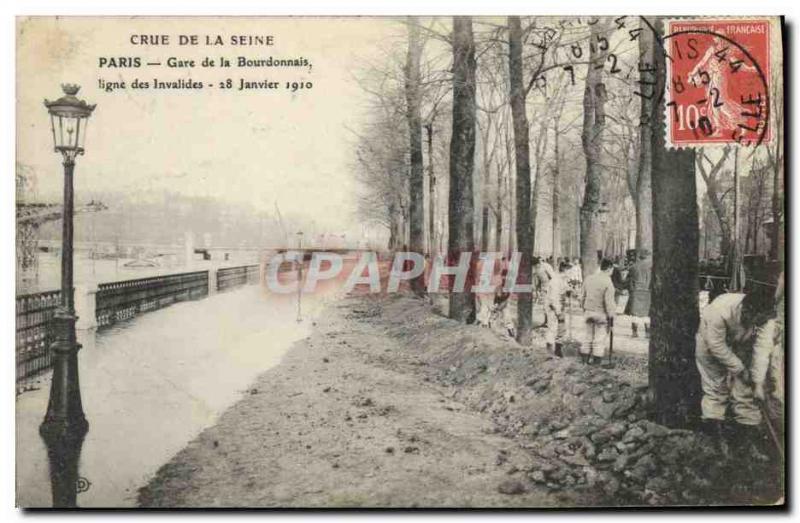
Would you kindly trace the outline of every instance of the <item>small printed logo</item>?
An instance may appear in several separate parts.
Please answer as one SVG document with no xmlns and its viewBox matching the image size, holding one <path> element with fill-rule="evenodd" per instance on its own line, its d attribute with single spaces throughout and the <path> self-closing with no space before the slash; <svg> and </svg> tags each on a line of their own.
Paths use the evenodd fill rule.
<svg viewBox="0 0 800 523">
<path fill-rule="evenodd" d="M 81 493 L 85 492 L 89 490 L 91 486 L 91 482 L 87 479 L 83 477 L 79 477 L 76 481 L 76 492 Z"/>
</svg>

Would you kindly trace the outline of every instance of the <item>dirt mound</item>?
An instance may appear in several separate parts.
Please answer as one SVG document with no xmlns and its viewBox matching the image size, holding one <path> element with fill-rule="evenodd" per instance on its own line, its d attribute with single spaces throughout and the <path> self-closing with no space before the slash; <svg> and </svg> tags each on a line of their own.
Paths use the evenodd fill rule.
<svg viewBox="0 0 800 523">
<path fill-rule="evenodd" d="M 361 298 L 359 321 L 368 322 L 388 335 L 402 340 L 416 369 L 426 380 L 452 387 L 452 398 L 490 416 L 498 432 L 515 439 L 532 454 L 534 465 L 520 470 L 528 482 L 543 485 L 552 490 L 575 489 L 585 490 L 588 504 L 675 505 L 758 504 L 775 502 L 779 474 L 773 463 L 748 459 L 726 460 L 710 437 L 698 432 L 665 428 L 648 420 L 648 396 L 646 358 L 619 356 L 614 370 L 585 365 L 576 358 L 556 358 L 546 353 L 542 347 L 525 348 L 483 327 L 462 325 L 438 315 L 422 300 L 406 296 L 393 296 L 373 300 Z"/>
</svg>

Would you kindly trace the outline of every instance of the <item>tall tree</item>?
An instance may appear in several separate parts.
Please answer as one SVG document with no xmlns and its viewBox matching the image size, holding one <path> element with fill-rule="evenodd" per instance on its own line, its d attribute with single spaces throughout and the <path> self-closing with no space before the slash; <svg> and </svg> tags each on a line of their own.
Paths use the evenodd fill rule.
<svg viewBox="0 0 800 523">
<path fill-rule="evenodd" d="M 640 252 L 644 250 L 652 251 L 652 226 L 652 196 L 651 177 L 653 161 L 653 123 L 650 119 L 657 101 L 655 96 L 640 96 L 640 116 L 638 157 L 634 167 L 628 169 L 628 184 L 634 206 L 635 216 L 635 248 Z M 639 68 L 642 91 L 649 91 L 645 87 L 648 80 L 646 71 L 653 67 L 655 47 L 653 32 L 646 27 L 642 27 L 639 40 Z M 641 310 L 641 300 L 648 300 L 647 296 L 640 293 L 632 293 L 629 299 L 633 300 L 631 310 Z"/>
<path fill-rule="evenodd" d="M 605 62 L 607 53 L 597 45 L 591 45 L 583 98 L 583 126 L 581 138 L 586 164 L 585 189 L 580 219 L 581 241 L 580 249 L 584 274 L 593 274 L 598 267 L 597 252 L 600 246 L 601 225 L 596 218 L 600 206 L 602 174 L 601 165 L 602 137 L 605 126 L 605 105 L 607 98 L 606 88 L 603 82 L 603 71 L 602 66 Z M 591 42 L 598 42 L 603 36 L 606 25 L 605 21 L 599 21 L 591 27 Z"/>
<path fill-rule="evenodd" d="M 769 231 L 770 243 L 769 256 L 770 260 L 779 260 L 782 265 L 784 258 L 782 237 L 783 227 L 783 197 L 782 188 L 784 161 L 783 145 L 784 133 L 783 70 L 776 68 L 777 70 L 773 75 L 771 86 L 774 92 L 770 99 L 773 106 L 771 112 L 773 120 L 772 124 L 773 144 L 766 144 L 768 160 L 772 170 L 772 194 L 771 205 L 772 223 Z"/>
<path fill-rule="evenodd" d="M 724 199 L 728 191 L 723 191 L 722 180 L 723 169 L 731 150 L 727 145 L 723 150 L 721 155 L 715 163 L 702 148 L 696 156 L 697 169 L 705 183 L 708 200 L 716 216 L 721 234 L 720 253 L 723 257 L 729 258 L 732 242 L 732 227 L 727 215 Z M 706 163 L 710 165 L 710 169 L 706 169 Z"/>
<path fill-rule="evenodd" d="M 534 144 L 534 154 L 533 183 L 530 204 L 530 228 L 532 236 L 532 252 L 538 252 L 536 242 L 537 222 L 539 211 L 539 202 L 543 195 L 543 179 L 546 172 L 544 168 L 549 133 L 548 132 L 548 120 L 546 111 L 540 117 L 540 123 Z"/>
<path fill-rule="evenodd" d="M 415 17 L 408 17 L 407 23 L 408 31 L 408 47 L 405 74 L 406 117 L 409 131 L 410 171 L 408 188 L 409 192 L 409 247 L 411 252 L 420 253 L 425 252 L 424 172 L 422 147 L 421 90 L 421 80 L 420 65 L 422 50 L 419 22 Z M 423 295 L 425 291 L 424 277 L 420 275 L 411 281 L 411 289 L 418 295 Z"/>
<path fill-rule="evenodd" d="M 356 150 L 356 175 L 364 190 L 359 196 L 359 212 L 366 221 L 383 225 L 389 230 L 389 249 L 394 250 L 399 249 L 407 241 L 405 235 L 405 221 L 408 192 L 408 158 L 407 143 L 396 138 L 404 133 L 405 123 L 400 111 L 395 111 L 390 104 L 381 99 L 373 108 L 368 126 L 368 132 L 357 136 L 359 140 Z"/>
<path fill-rule="evenodd" d="M 653 113 L 654 98 L 649 98 L 642 96 L 640 113 L 643 119 L 640 129 L 640 140 L 638 168 L 638 174 L 635 185 L 636 197 L 634 201 L 636 217 L 636 248 L 640 250 L 652 250 L 652 195 L 651 182 L 652 160 L 652 126 L 648 116 Z M 653 32 L 644 27 L 639 41 L 640 59 L 640 71 L 652 66 L 654 58 Z"/>
<path fill-rule="evenodd" d="M 434 168 L 433 147 L 433 119 L 425 125 L 427 140 L 428 162 L 428 234 L 429 242 L 428 251 L 432 259 L 436 249 L 435 224 L 436 192 L 436 181 Z"/>
<path fill-rule="evenodd" d="M 509 158 L 509 141 L 507 129 L 503 127 L 503 141 L 505 145 L 506 154 L 502 156 L 503 160 L 498 162 L 496 184 L 496 194 L 494 210 L 495 210 L 495 251 L 499 252 L 502 251 L 503 243 L 502 237 L 504 204 L 506 194 L 506 182 L 510 163 Z"/>
<path fill-rule="evenodd" d="M 648 118 L 653 123 L 652 142 L 653 264 L 651 319 L 651 333 L 648 365 L 650 389 L 654 404 L 655 422 L 672 427 L 686 426 L 698 411 L 700 398 L 698 373 L 695 362 L 695 336 L 699 322 L 699 303 L 698 264 L 699 234 L 695 171 L 695 154 L 693 149 L 668 149 L 665 144 L 664 97 L 656 104 Z M 656 94 L 665 92 L 665 55 L 663 49 L 655 48 Z M 653 28 L 657 31 L 658 43 L 663 32 L 663 24 L 659 19 Z"/>
<path fill-rule="evenodd" d="M 559 186 L 560 180 L 560 150 L 559 145 L 560 139 L 558 126 L 560 118 L 560 111 L 554 119 L 554 160 L 552 172 L 552 188 L 551 203 L 552 225 L 552 252 L 553 262 L 556 263 L 560 254 L 560 214 L 559 204 L 560 196 Z"/>
<path fill-rule="evenodd" d="M 529 129 L 526 111 L 522 53 L 523 49 L 521 21 L 519 17 L 512 16 L 508 18 L 509 36 L 509 62 L 510 102 L 514 134 L 514 154 L 516 169 L 516 226 L 517 248 L 521 255 L 519 264 L 518 281 L 522 284 L 530 284 L 532 280 L 533 231 L 531 225 L 531 188 L 530 179 L 531 175 L 529 141 Z M 531 344 L 533 325 L 532 316 L 533 298 L 532 293 L 522 293 L 517 296 L 518 317 L 517 324 L 517 341 L 525 346 Z"/>
<path fill-rule="evenodd" d="M 471 17 L 454 17 L 452 42 L 453 54 L 453 75 L 452 134 L 450 146 L 450 176 L 448 210 L 448 257 L 451 264 L 457 263 L 461 253 L 473 253 L 475 247 L 474 236 L 474 196 L 473 177 L 475 150 L 476 104 L 476 68 L 475 45 Z M 476 315 L 475 297 L 471 290 L 470 277 L 466 288 L 461 292 L 449 292 L 449 317 L 465 323 L 473 323 Z"/>
<path fill-rule="evenodd" d="M 759 244 L 759 231 L 763 221 L 767 205 L 765 201 L 767 189 L 768 178 L 772 173 L 768 171 L 768 166 L 761 163 L 758 158 L 753 157 L 749 175 L 742 180 L 743 212 L 746 223 L 744 228 L 745 236 L 743 254 L 758 254 Z"/>
</svg>

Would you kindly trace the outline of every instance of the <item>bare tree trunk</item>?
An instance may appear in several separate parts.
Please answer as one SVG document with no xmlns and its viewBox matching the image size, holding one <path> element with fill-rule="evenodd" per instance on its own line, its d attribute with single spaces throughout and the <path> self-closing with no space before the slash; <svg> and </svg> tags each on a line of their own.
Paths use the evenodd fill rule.
<svg viewBox="0 0 800 523">
<path fill-rule="evenodd" d="M 406 114 L 409 132 L 410 150 L 409 208 L 409 247 L 411 252 L 422 254 L 425 250 L 424 171 L 422 145 L 421 97 L 421 82 L 420 63 L 422 50 L 418 20 L 414 17 L 408 17 L 407 23 L 408 29 L 408 49 L 405 73 Z M 419 296 L 425 295 L 425 286 L 424 277 L 420 275 L 410 281 L 412 291 Z"/>
<path fill-rule="evenodd" d="M 581 228 L 580 224 L 581 208 L 580 185 L 581 179 L 576 175 L 575 184 L 575 219 L 573 231 L 574 233 L 575 257 L 582 258 L 581 243 Z"/>
<path fill-rule="evenodd" d="M 601 160 L 601 146 L 602 134 L 605 127 L 605 114 L 606 90 L 602 76 L 602 68 L 597 68 L 595 64 L 604 64 L 607 55 L 597 46 L 590 46 L 590 57 L 583 100 L 583 119 L 582 142 L 586 165 L 586 174 L 584 198 L 580 218 L 581 240 L 581 256 L 584 274 L 588 275 L 594 273 L 598 266 L 597 253 L 600 243 L 601 228 L 597 219 L 597 211 L 600 207 L 602 170 L 600 166 Z M 598 22 L 591 29 L 591 40 L 596 41 L 601 37 L 605 26 Z"/>
<path fill-rule="evenodd" d="M 554 126 L 554 152 L 555 158 L 553 174 L 552 200 L 552 253 L 554 265 L 557 261 L 560 254 L 560 239 L 559 210 L 559 202 L 560 194 L 559 190 L 560 174 L 560 160 L 558 119 L 556 118 Z"/>
<path fill-rule="evenodd" d="M 509 169 L 508 175 L 505 180 L 506 188 L 506 198 L 509 203 L 508 208 L 508 219 L 507 250 L 513 253 L 516 249 L 515 235 L 516 219 L 515 191 L 512 182 L 512 173 Z"/>
<path fill-rule="evenodd" d="M 529 227 L 532 236 L 531 241 L 531 255 L 540 253 L 541 249 L 540 246 L 537 251 L 536 233 L 537 229 L 537 221 L 539 205 L 539 195 L 541 192 L 541 170 L 538 162 L 537 161 L 533 170 L 533 181 L 531 189 L 531 198 L 529 202 L 529 208 L 530 223 Z"/>
<path fill-rule="evenodd" d="M 772 170 L 772 186 L 771 211 L 773 222 L 769 228 L 768 235 L 770 241 L 769 256 L 770 260 L 778 260 L 782 269 L 784 262 L 784 243 L 780 238 L 786 233 L 782 222 L 784 214 L 784 201 L 782 189 L 782 184 L 784 176 L 784 147 L 783 142 L 785 134 L 784 125 L 784 91 L 782 85 L 782 71 L 779 69 L 773 73 L 772 84 L 776 86 L 776 92 L 771 96 L 773 107 L 771 112 L 774 116 L 773 132 L 774 154 L 773 148 L 767 145 L 766 150 Z"/>
<path fill-rule="evenodd" d="M 650 119 L 656 99 L 654 91 L 654 96 L 649 99 L 643 96 L 641 98 L 641 116 L 639 157 L 635 204 L 636 220 L 636 249 L 652 251 L 652 199 L 651 182 L 652 160 L 652 123 Z M 640 71 L 645 69 L 648 64 L 653 64 L 653 54 L 655 50 L 653 43 L 653 34 L 647 27 L 640 34 L 639 44 L 640 56 Z"/>
<path fill-rule="evenodd" d="M 510 55 L 509 67 L 510 89 L 510 101 L 513 123 L 516 172 L 516 227 L 517 247 L 521 255 L 518 281 L 522 284 L 530 284 L 532 280 L 532 267 L 531 260 L 533 249 L 533 235 L 531 211 L 530 156 L 529 129 L 525 105 L 525 89 L 523 75 L 522 48 L 522 32 L 520 18 L 513 16 L 508 18 Z M 532 293 L 520 293 L 517 297 L 518 316 L 517 329 L 517 341 L 526 346 L 532 342 Z"/>
<path fill-rule="evenodd" d="M 393 202 L 389 206 L 389 221 L 390 219 L 389 228 L 389 238 L 388 247 L 390 251 L 396 251 L 399 241 L 399 230 L 398 215 L 396 211 L 396 206 Z"/>
<path fill-rule="evenodd" d="M 745 228 L 746 234 L 745 232 L 744 250 L 744 254 L 755 253 L 755 248 L 752 252 L 750 249 L 753 229 L 753 219 L 751 219 L 751 216 L 748 212 L 747 221 Z"/>
<path fill-rule="evenodd" d="M 483 253 L 489 251 L 489 218 L 490 214 L 489 197 L 490 171 L 491 159 L 488 153 L 488 147 L 487 143 L 489 139 L 489 132 L 487 131 L 485 136 L 481 133 L 481 143 L 483 152 L 482 157 L 482 169 L 483 173 L 481 187 L 481 220 L 480 243 L 480 248 Z"/>
<path fill-rule="evenodd" d="M 703 245 L 704 243 L 703 252 L 704 252 L 703 257 L 704 259 L 708 260 L 709 256 L 708 242 L 709 236 L 709 226 L 708 213 L 704 205 L 703 214 Z"/>
<path fill-rule="evenodd" d="M 503 199 L 502 197 L 504 172 L 498 169 L 497 174 L 497 182 L 495 230 L 495 251 L 499 253 L 502 249 L 502 238 L 503 216 Z"/>
<path fill-rule="evenodd" d="M 639 154 L 635 187 L 635 193 L 633 199 L 635 210 L 636 229 L 635 234 L 635 247 L 638 252 L 646 250 L 651 252 L 653 247 L 652 196 L 653 136 L 653 127 L 654 123 L 651 119 L 657 105 L 657 96 L 654 88 L 652 92 L 645 89 L 645 84 L 641 84 L 643 92 L 653 95 L 649 98 L 641 95 L 639 138 Z M 649 28 L 644 27 L 640 34 L 639 45 L 639 55 L 641 80 L 646 81 L 650 79 L 645 71 L 653 64 L 655 48 L 654 41 L 654 36 Z M 639 310 L 643 308 L 642 302 L 650 298 L 642 293 L 635 292 L 630 294 L 630 310 Z M 652 282 L 649 274 L 645 276 Z"/>
<path fill-rule="evenodd" d="M 482 207 L 482 213 L 481 236 L 481 251 L 486 253 L 489 249 L 489 216 L 490 216 L 488 203 L 484 203 Z"/>
<path fill-rule="evenodd" d="M 697 165 L 697 169 L 706 183 L 707 195 L 719 225 L 721 239 L 720 242 L 720 255 L 729 259 L 730 255 L 732 234 L 730 225 L 726 218 L 726 210 L 722 202 L 721 191 L 719 184 L 718 174 L 724 166 L 730 151 L 730 147 L 726 147 L 717 163 L 712 165 L 710 171 L 706 171 L 703 160 L 710 162 L 703 151 L 702 156 L 696 157 Z"/>
<path fill-rule="evenodd" d="M 654 122 L 652 136 L 653 149 L 652 182 L 653 217 L 653 266 L 651 320 L 652 324 L 648 363 L 650 390 L 654 401 L 655 422 L 671 427 L 687 426 L 699 407 L 699 377 L 695 362 L 695 336 L 699 322 L 698 296 L 699 292 L 697 252 L 699 248 L 694 149 L 666 149 L 664 139 L 664 99 L 653 111 L 649 120 Z M 655 48 L 655 70 L 660 71 L 656 93 L 664 91 L 665 55 Z M 663 24 L 658 20 L 659 32 Z"/>
<path fill-rule="evenodd" d="M 536 242 L 537 220 L 538 217 L 539 199 L 542 189 L 541 181 L 542 177 L 542 167 L 547 139 L 547 126 L 544 124 L 540 126 L 540 132 L 536 141 L 534 177 L 530 203 L 530 228 L 532 236 L 532 242 L 531 253 L 537 252 Z"/>
<path fill-rule="evenodd" d="M 436 204 L 435 191 L 435 186 L 436 182 L 434 170 L 433 153 L 433 123 L 431 122 L 425 126 L 427 133 L 428 167 L 428 177 L 429 181 L 428 186 L 429 190 L 428 201 L 429 247 L 429 253 L 432 258 L 436 250 L 435 225 L 435 208 Z"/>
<path fill-rule="evenodd" d="M 722 202 L 719 197 L 719 191 L 718 184 L 714 181 L 710 183 L 707 180 L 706 185 L 710 203 L 718 222 L 720 231 L 720 243 L 719 248 L 720 252 L 720 256 L 728 258 L 731 250 L 731 229 L 725 215 L 725 209 Z"/>
<path fill-rule="evenodd" d="M 732 291 L 741 289 L 740 272 L 741 258 L 740 215 L 740 194 L 738 164 L 738 147 L 734 149 L 734 158 L 733 177 L 734 181 L 733 192 L 734 203 L 733 212 L 732 245 L 729 258 L 729 273 L 731 277 L 729 288 Z"/>
<path fill-rule="evenodd" d="M 783 214 L 781 192 L 781 180 L 783 156 L 781 151 L 783 138 L 782 131 L 782 124 L 783 120 L 781 116 L 776 127 L 775 147 L 776 153 L 772 159 L 773 179 L 772 178 L 773 189 L 771 201 L 771 209 L 773 222 L 770 228 L 770 243 L 769 256 L 770 260 L 779 260 L 783 263 L 783 256 L 780 248 L 781 224 Z M 782 105 L 779 111 L 783 111 Z"/>
<path fill-rule="evenodd" d="M 781 165 L 775 165 L 773 169 L 773 191 L 771 205 L 772 217 L 773 221 L 770 232 L 770 241 L 769 258 L 772 260 L 782 260 L 782 256 L 780 256 L 779 247 L 781 227 L 782 211 L 780 191 L 781 175 Z M 783 139 L 778 136 L 777 140 Z"/>
<path fill-rule="evenodd" d="M 450 169 L 448 231 L 448 258 L 452 264 L 457 263 L 461 253 L 474 251 L 474 197 L 473 176 L 475 149 L 476 105 L 476 59 L 471 17 L 453 17 L 453 102 L 452 135 L 450 147 Z M 461 292 L 449 292 L 449 317 L 465 323 L 473 323 L 476 315 L 475 298 L 471 291 L 472 277 L 467 277 L 467 287 Z"/>
</svg>

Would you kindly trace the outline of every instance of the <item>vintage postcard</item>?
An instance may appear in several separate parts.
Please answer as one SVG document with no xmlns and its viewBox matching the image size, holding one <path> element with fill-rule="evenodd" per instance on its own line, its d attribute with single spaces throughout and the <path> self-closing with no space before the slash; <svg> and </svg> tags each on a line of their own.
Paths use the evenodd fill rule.
<svg viewBox="0 0 800 523">
<path fill-rule="evenodd" d="M 24 508 L 524 508 L 785 506 L 784 103 L 784 20 L 773 16 L 618 16 L 265 17 L 23 16 L 16 19 L 16 504 Z"/>
</svg>

